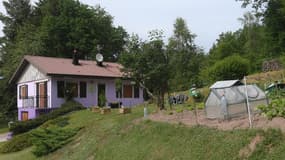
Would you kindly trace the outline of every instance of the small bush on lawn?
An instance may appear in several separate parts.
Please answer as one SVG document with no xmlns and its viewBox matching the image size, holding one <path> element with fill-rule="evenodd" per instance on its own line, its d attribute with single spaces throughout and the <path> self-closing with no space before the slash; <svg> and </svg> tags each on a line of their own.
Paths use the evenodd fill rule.
<svg viewBox="0 0 285 160">
<path fill-rule="evenodd" d="M 61 107 L 47 114 L 43 115 L 31 120 L 25 121 L 20 121 L 15 123 L 11 126 L 10 131 L 12 131 L 14 135 L 26 132 L 39 126 L 45 122 L 52 119 L 57 118 L 57 117 L 68 113 L 74 111 L 84 109 L 84 107 L 80 104 L 74 101 L 69 101 L 65 103 L 61 106 Z"/>
<path fill-rule="evenodd" d="M 31 136 L 32 134 L 32 141 L 35 147 L 32 152 L 33 152 L 33 154 L 39 157 L 40 156 L 42 156 L 54 151 L 60 148 L 64 145 L 71 141 L 71 137 L 72 137 L 78 132 L 79 128 L 75 129 L 67 128 L 64 129 L 59 127 L 54 127 L 50 128 L 47 128 L 39 129 L 32 131 Z"/>
<path fill-rule="evenodd" d="M 24 149 L 25 148 L 32 146 L 32 141 L 31 143 L 30 135 L 27 133 L 19 135 L 18 135 L 14 137 L 10 140 L 6 142 L 1 146 L 0 151 L 2 153 L 6 153 L 19 151 Z"/>
</svg>

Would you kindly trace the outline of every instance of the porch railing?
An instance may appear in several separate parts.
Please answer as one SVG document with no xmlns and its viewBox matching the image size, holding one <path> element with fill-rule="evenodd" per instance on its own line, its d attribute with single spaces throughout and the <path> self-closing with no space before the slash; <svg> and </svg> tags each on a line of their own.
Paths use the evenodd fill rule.
<svg viewBox="0 0 285 160">
<path fill-rule="evenodd" d="M 22 107 L 25 108 L 32 108 L 45 109 L 49 107 L 50 105 L 50 101 L 49 96 L 31 96 L 21 99 L 22 103 Z"/>
</svg>

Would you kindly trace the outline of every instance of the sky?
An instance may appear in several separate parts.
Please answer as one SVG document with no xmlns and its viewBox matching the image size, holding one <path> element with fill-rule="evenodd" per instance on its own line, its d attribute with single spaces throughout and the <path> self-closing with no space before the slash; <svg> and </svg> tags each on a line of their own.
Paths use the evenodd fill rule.
<svg viewBox="0 0 285 160">
<path fill-rule="evenodd" d="M 241 8 L 241 3 L 237 2 L 234 0 L 80 0 L 80 2 L 92 6 L 99 5 L 105 9 L 109 14 L 113 16 L 115 26 L 123 26 L 129 34 L 134 33 L 139 35 L 144 40 L 148 40 L 148 32 L 155 29 L 163 30 L 165 38 L 165 42 L 173 33 L 173 25 L 177 17 L 181 17 L 186 21 L 190 31 L 196 35 L 195 44 L 203 48 L 207 52 L 222 32 L 235 31 L 242 27 L 240 22 L 237 19 L 243 16 L 243 14 L 250 9 Z M 3 0 L 1 0 L 0 8 L 0 12 L 6 13 L 2 4 Z M 3 35 L 2 31 L 3 25 L 0 23 L 0 28 L 1 30 L 0 35 Z M 34 3 L 36 0 L 32 0 Z"/>
</svg>

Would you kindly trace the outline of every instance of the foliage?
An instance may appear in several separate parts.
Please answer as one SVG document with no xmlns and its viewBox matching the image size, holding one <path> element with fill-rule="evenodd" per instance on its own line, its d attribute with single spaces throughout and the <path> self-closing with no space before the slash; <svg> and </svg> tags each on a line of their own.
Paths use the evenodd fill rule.
<svg viewBox="0 0 285 160">
<path fill-rule="evenodd" d="M 23 134 L 14 136 L 12 139 L 6 142 L 2 145 L 1 144 L 0 151 L 1 153 L 5 153 L 16 152 L 24 149 L 25 148 L 32 146 L 32 144 L 29 133 L 25 133 Z"/>
<path fill-rule="evenodd" d="M 167 51 L 171 70 L 170 71 L 171 76 L 169 84 L 170 89 L 176 91 L 190 89 L 188 88 L 194 84 L 201 85 L 198 80 L 198 74 L 202 65 L 204 60 L 204 56 L 202 51 L 194 42 L 196 35 L 191 32 L 188 28 L 186 21 L 182 18 L 175 19 L 173 35 L 169 38 L 169 42 L 167 46 Z"/>
<path fill-rule="evenodd" d="M 6 0 L 4 1 L 3 2 L 3 6 L 5 7 L 7 14 L 8 15 L 4 15 L 2 12 L 0 15 L 0 21 L 4 24 L 3 31 L 3 32 L 6 36 L 7 40 L 11 41 L 15 41 L 16 37 L 17 37 L 17 33 L 21 26 L 25 24 L 30 18 L 32 14 L 32 8 L 30 2 L 30 0 Z"/>
<path fill-rule="evenodd" d="M 47 122 L 42 125 L 41 124 L 41 128 L 46 128 L 51 126 L 60 127 L 64 127 L 68 125 L 69 123 L 69 117 L 65 116 L 61 116 L 52 120 L 47 121 Z"/>
<path fill-rule="evenodd" d="M 264 115 L 270 119 L 274 118 L 275 117 L 285 117 L 285 99 L 283 98 L 276 98 L 278 99 L 273 99 L 268 106 L 264 105 L 262 105 L 258 106 L 258 109 L 261 110 Z"/>
<path fill-rule="evenodd" d="M 263 15 L 264 19 L 263 18 L 263 22 L 266 27 L 267 41 L 268 49 L 269 54 L 276 57 L 280 55 L 280 53 L 284 53 L 285 51 L 284 44 L 285 46 L 285 30 L 284 26 L 285 20 L 284 14 L 285 16 L 285 1 L 283 0 L 269 0 L 267 6 L 267 8 Z"/>
<path fill-rule="evenodd" d="M 39 126 L 45 122 L 49 120 L 54 119 L 60 116 L 68 113 L 74 111 L 83 109 L 84 107 L 80 104 L 76 102 L 72 101 L 67 101 L 69 102 L 64 103 L 61 107 L 49 113 L 27 121 L 22 121 L 16 122 L 11 126 L 10 131 L 12 131 L 14 135 L 26 132 Z"/>
<path fill-rule="evenodd" d="M 164 108 L 164 95 L 168 90 L 169 72 L 169 68 L 168 57 L 165 51 L 164 46 L 163 40 L 161 39 L 162 33 L 156 30 L 150 33 L 151 37 L 149 42 L 139 43 L 138 45 L 139 47 L 132 50 L 134 48 L 129 48 L 127 52 L 121 56 L 120 61 L 122 65 L 123 63 L 124 68 L 123 70 L 126 76 L 131 78 L 137 82 L 141 87 L 143 87 L 152 98 L 156 98 L 158 106 L 162 109 Z"/>
<path fill-rule="evenodd" d="M 64 145 L 71 141 L 71 139 L 70 138 L 74 136 L 78 131 L 80 129 L 75 129 L 65 128 L 65 129 L 57 127 L 49 127 L 51 128 L 46 128 L 34 130 L 35 131 L 31 132 L 32 139 L 32 143 L 33 143 L 35 147 L 32 152 L 37 156 L 42 156 L 54 151 L 60 148 Z"/>
<path fill-rule="evenodd" d="M 271 99 L 281 99 L 285 97 L 285 90 L 283 89 L 276 88 L 272 88 L 267 94 L 267 98 L 268 97 Z"/>
<path fill-rule="evenodd" d="M 249 61 L 239 56 L 230 56 L 218 62 L 208 70 L 208 76 L 212 81 L 223 80 L 241 79 L 246 75 L 249 73 Z"/>
<path fill-rule="evenodd" d="M 99 107 L 103 107 L 106 106 L 106 100 L 107 102 L 105 94 L 100 94 L 98 100 L 98 105 Z"/>
</svg>

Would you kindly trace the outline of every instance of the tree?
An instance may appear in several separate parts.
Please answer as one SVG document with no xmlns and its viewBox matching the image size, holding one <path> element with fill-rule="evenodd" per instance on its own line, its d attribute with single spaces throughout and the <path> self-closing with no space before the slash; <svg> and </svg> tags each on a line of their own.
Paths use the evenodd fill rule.
<svg viewBox="0 0 285 160">
<path fill-rule="evenodd" d="M 268 56 L 275 57 L 276 57 L 285 52 L 285 4 L 285 0 L 270 0 L 268 3 L 266 11 L 264 13 L 264 17 L 263 22 L 265 26 L 265 30 L 267 35 L 267 46 L 269 54 Z"/>
<path fill-rule="evenodd" d="M 113 18 L 102 8 L 100 6 L 92 7 L 82 4 L 78 1 L 72 0 L 40 0 L 35 8 L 34 25 L 40 26 L 35 30 L 37 31 L 36 38 L 31 39 L 39 39 L 42 46 L 38 47 L 42 49 L 40 53 L 47 56 L 71 57 L 73 49 L 75 48 L 82 54 L 82 58 L 87 57 L 90 59 L 94 59 L 97 52 L 99 52 L 97 46 L 100 46 L 100 52 L 104 55 L 104 59 L 108 61 L 116 61 L 119 54 L 123 51 L 123 47 L 125 43 L 125 39 L 127 35 L 126 31 L 121 27 L 113 27 Z"/>
<path fill-rule="evenodd" d="M 4 25 L 3 29 L 3 33 L 4 33 L 6 38 L 10 41 L 14 41 L 17 35 L 18 29 L 28 21 L 31 16 L 32 9 L 30 4 L 30 0 L 10 0 L 6 1 L 3 1 L 3 6 L 5 7 L 7 14 L 7 15 L 2 14 L 4 13 L 0 13 L 0 20 Z"/>
<path fill-rule="evenodd" d="M 127 49 L 127 52 L 120 57 L 120 61 L 124 68 L 123 70 L 127 77 L 129 77 L 136 81 L 152 98 L 156 100 L 157 104 L 160 109 L 165 109 L 164 102 L 164 94 L 168 92 L 169 69 L 168 58 L 166 54 L 165 47 L 162 38 L 162 32 L 157 30 L 150 32 L 150 41 L 144 42 L 140 42 L 137 38 L 133 37 L 128 46 L 133 46 Z"/>
<path fill-rule="evenodd" d="M 243 7 L 245 7 L 249 5 L 251 5 L 251 7 L 255 9 L 255 16 L 261 19 L 262 21 L 263 29 L 258 33 L 264 33 L 265 41 L 263 41 L 266 54 L 265 57 L 268 58 L 274 58 L 279 56 L 285 52 L 285 47 L 284 49 L 285 41 L 285 17 L 284 19 L 285 13 L 285 0 L 256 0 L 252 1 L 248 0 L 237 0 L 243 2 Z"/>
<path fill-rule="evenodd" d="M 248 74 L 250 70 L 249 62 L 248 60 L 236 55 L 233 55 L 215 63 L 210 69 L 209 67 L 208 74 L 209 78 L 213 81 L 223 80 L 242 79 L 243 77 L 244 76 Z"/>
<path fill-rule="evenodd" d="M 241 1 L 242 3 L 242 7 L 244 7 L 244 8 L 250 5 L 251 5 L 252 8 L 255 9 L 255 12 L 257 16 L 261 16 L 266 9 L 266 4 L 271 0 L 235 0 L 237 1 Z"/>
<path fill-rule="evenodd" d="M 168 52 L 171 69 L 171 75 L 170 86 L 172 90 L 185 90 L 189 88 L 192 84 L 198 83 L 198 75 L 199 69 L 202 63 L 203 57 L 203 51 L 196 46 L 194 42 L 195 35 L 188 29 L 187 24 L 183 18 L 177 18 L 174 24 L 174 31 L 173 35 L 169 38 L 169 42 L 167 46 L 167 52 Z"/>
<path fill-rule="evenodd" d="M 215 45 L 211 48 L 209 52 L 210 58 L 212 61 L 212 63 L 215 63 L 217 61 L 230 56 L 237 53 L 243 54 L 244 52 L 242 49 L 245 42 L 244 41 L 240 35 L 241 35 L 241 31 L 239 30 L 235 32 L 230 32 L 222 33 L 219 35 L 219 39 L 217 39 L 217 41 Z"/>
</svg>

